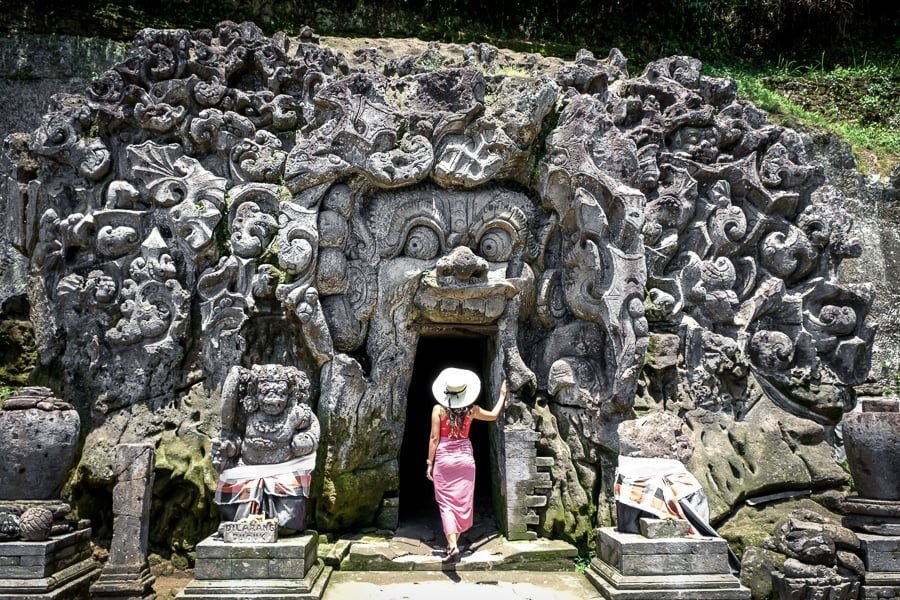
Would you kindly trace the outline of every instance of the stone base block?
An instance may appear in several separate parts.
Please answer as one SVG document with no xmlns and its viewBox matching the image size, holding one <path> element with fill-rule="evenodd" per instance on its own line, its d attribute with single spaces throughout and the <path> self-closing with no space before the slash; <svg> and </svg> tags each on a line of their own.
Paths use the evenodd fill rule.
<svg viewBox="0 0 900 600">
<path fill-rule="evenodd" d="M 588 579 L 606 600 L 748 600 L 752 597 L 748 588 L 741 586 L 739 580 L 731 574 L 657 575 L 630 576 L 624 575 L 600 560 L 595 559 L 584 573 Z"/>
<path fill-rule="evenodd" d="M 620 532 L 610 527 L 597 529 L 597 557 L 624 575 L 633 576 L 716 574 L 730 574 L 727 551 L 727 543 L 722 538 L 665 538 L 649 539 L 637 534 Z"/>
<path fill-rule="evenodd" d="M 784 576 L 782 572 L 772 572 L 773 597 L 780 600 L 833 599 L 837 600 L 861 598 L 861 587 L 859 581 L 846 580 L 838 582 L 823 581 L 818 579 L 789 578 Z"/>
<path fill-rule="evenodd" d="M 86 529 L 60 535 L 40 542 L 0 542 L 0 600 L 26 599 L 43 600 L 69 599 L 86 595 L 90 584 L 100 575 L 100 565 L 91 557 L 90 540 L 90 531 Z"/>
<path fill-rule="evenodd" d="M 637 534 L 619 532 L 613 528 L 597 529 L 597 556 L 586 571 L 587 577 L 605 599 L 626 600 L 687 600 L 749 600 L 750 593 L 731 572 L 728 564 L 727 543 L 719 538 L 669 538 L 649 539 Z"/>
<path fill-rule="evenodd" d="M 317 535 L 303 535 L 279 539 L 271 543 L 226 543 L 222 540 L 211 537 L 199 543 L 196 548 L 195 577 L 177 597 L 194 600 L 224 600 L 228 599 L 255 600 L 317 600 L 321 598 L 331 572 L 317 556 Z"/>
<path fill-rule="evenodd" d="M 865 580 L 861 588 L 860 598 L 864 600 L 880 600 L 895 599 L 900 600 L 900 536 L 888 536 L 859 533 L 862 554 L 866 568 Z"/>
<path fill-rule="evenodd" d="M 871 573 L 876 572 L 896 573 L 900 574 L 900 536 L 886 536 L 861 533 L 857 534 L 861 544 L 861 551 L 867 572 Z"/>
<path fill-rule="evenodd" d="M 156 595 L 152 588 L 155 580 L 147 568 L 139 569 L 111 568 L 108 564 L 101 572 L 100 578 L 90 587 L 90 591 L 92 600 L 154 600 Z"/>
<path fill-rule="evenodd" d="M 243 579 L 221 580 L 192 580 L 177 597 L 177 599 L 198 600 L 321 600 L 332 571 L 332 567 L 325 567 L 323 561 L 317 561 L 302 579 Z"/>
</svg>

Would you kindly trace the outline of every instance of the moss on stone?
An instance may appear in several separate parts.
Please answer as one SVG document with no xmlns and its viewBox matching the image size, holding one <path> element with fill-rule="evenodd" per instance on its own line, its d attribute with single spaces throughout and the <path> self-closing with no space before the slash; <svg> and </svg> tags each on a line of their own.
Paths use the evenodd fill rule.
<svg viewBox="0 0 900 600">
<path fill-rule="evenodd" d="M 28 321 L 12 320 L 0 320 L 0 384 L 12 387 L 18 387 L 28 384 L 30 375 L 38 363 L 38 355 L 32 326 Z"/>
<path fill-rule="evenodd" d="M 595 523 L 591 520 L 595 508 L 587 491 L 582 486 L 573 460 L 572 449 L 560 433 L 557 419 L 547 405 L 537 405 L 532 409 L 538 423 L 541 436 L 538 442 L 539 454 L 553 456 L 554 464 L 551 468 L 553 486 L 549 493 L 547 505 L 542 514 L 537 528 L 540 535 L 547 537 L 564 540 L 580 546 L 585 546 L 593 538 Z"/>
<path fill-rule="evenodd" d="M 151 521 L 151 542 L 170 548 L 175 552 L 186 553 L 192 552 L 197 543 L 216 529 L 219 519 L 218 510 L 213 501 L 213 494 L 218 476 L 207 457 L 211 448 L 209 438 L 197 432 L 183 432 L 165 431 L 158 442 L 156 464 L 156 476 Z"/>
<path fill-rule="evenodd" d="M 375 517 L 383 497 L 385 481 L 397 480 L 396 467 L 390 466 L 396 463 L 388 463 L 375 468 L 358 470 L 341 474 L 335 478 L 325 475 L 316 513 L 316 523 L 318 527 L 328 530 L 335 530 L 370 524 Z"/>
<path fill-rule="evenodd" d="M 776 530 L 792 511 L 802 508 L 813 511 L 826 517 L 840 524 L 840 517 L 819 504 L 808 498 L 785 500 L 757 507 L 743 506 L 736 511 L 725 523 L 718 528 L 718 533 L 729 542 L 731 547 L 740 558 L 748 548 L 762 546 L 763 542 L 771 538 Z"/>
</svg>

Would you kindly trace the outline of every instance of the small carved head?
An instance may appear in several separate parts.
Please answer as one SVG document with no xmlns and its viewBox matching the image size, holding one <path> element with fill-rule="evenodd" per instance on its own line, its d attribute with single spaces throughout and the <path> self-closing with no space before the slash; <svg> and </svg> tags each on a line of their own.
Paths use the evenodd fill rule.
<svg viewBox="0 0 900 600">
<path fill-rule="evenodd" d="M 252 368 L 256 387 L 242 399 L 242 405 L 245 411 L 249 413 L 260 409 L 265 413 L 273 416 L 281 414 L 291 404 L 306 401 L 309 391 L 310 383 L 306 374 L 296 368 L 279 365 L 256 365 Z"/>
</svg>

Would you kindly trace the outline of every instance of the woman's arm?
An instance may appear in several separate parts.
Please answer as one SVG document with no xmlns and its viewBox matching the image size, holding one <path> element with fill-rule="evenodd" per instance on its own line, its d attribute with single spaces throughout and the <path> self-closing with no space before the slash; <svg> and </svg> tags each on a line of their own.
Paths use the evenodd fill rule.
<svg viewBox="0 0 900 600">
<path fill-rule="evenodd" d="M 508 383 L 504 378 L 500 388 L 499 398 L 490 411 L 486 411 L 475 405 L 470 416 L 474 419 L 486 421 L 495 421 L 502 411 L 505 406 L 508 395 Z"/>
<path fill-rule="evenodd" d="M 429 441 L 428 455 L 426 465 L 426 475 L 427 479 L 432 480 L 433 463 L 440 436 L 440 428 L 441 408 L 438 404 L 433 407 L 431 418 L 431 429 Z"/>
</svg>

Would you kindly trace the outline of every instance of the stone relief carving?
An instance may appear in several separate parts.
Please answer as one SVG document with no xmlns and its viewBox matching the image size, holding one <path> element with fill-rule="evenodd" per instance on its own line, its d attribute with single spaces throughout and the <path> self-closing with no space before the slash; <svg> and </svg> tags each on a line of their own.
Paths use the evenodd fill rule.
<svg viewBox="0 0 900 600">
<path fill-rule="evenodd" d="M 683 420 L 694 449 L 688 465 L 708 490 L 714 521 L 758 490 L 838 485 L 847 477 L 831 457 L 834 427 L 855 402 L 852 388 L 867 375 L 874 328 L 866 322 L 872 288 L 838 283 L 840 262 L 861 253 L 840 199 L 807 158 L 798 134 L 767 122 L 762 112 L 738 97 L 734 81 L 701 76 L 699 61 L 686 57 L 662 58 L 632 77 L 618 50 L 601 60 L 582 50 L 573 62 L 514 61 L 490 45 L 472 45 L 456 57 L 431 46 L 425 53 L 390 60 L 372 47 L 347 56 L 310 41 L 263 35 L 255 25 L 225 22 L 212 31 L 142 31 L 127 59 L 100 76 L 84 96 L 60 96 L 27 147 L 38 168 L 6 169 L 18 188 L 15 211 L 27 220 L 19 244 L 29 256 L 46 306 L 41 360 L 59 362 L 65 396 L 98 413 L 90 427 L 103 428 L 103 414 L 167 406 L 209 440 L 215 428 L 205 420 L 213 403 L 189 406 L 197 396 L 213 399 L 234 368 L 265 363 L 292 365 L 307 373 L 319 398 L 321 484 L 313 517 L 322 528 L 370 524 L 383 498 L 396 492 L 407 397 L 418 340 L 423 333 L 463 328 L 491 337 L 496 361 L 520 399 L 509 424 L 528 443 L 554 456 L 547 502 L 528 526 L 540 533 L 585 538 L 594 519 L 607 523 L 617 426 L 641 413 L 665 411 Z M 593 515 L 572 526 L 566 511 Z M 776 455 L 784 469 L 758 468 Z"/>
</svg>

